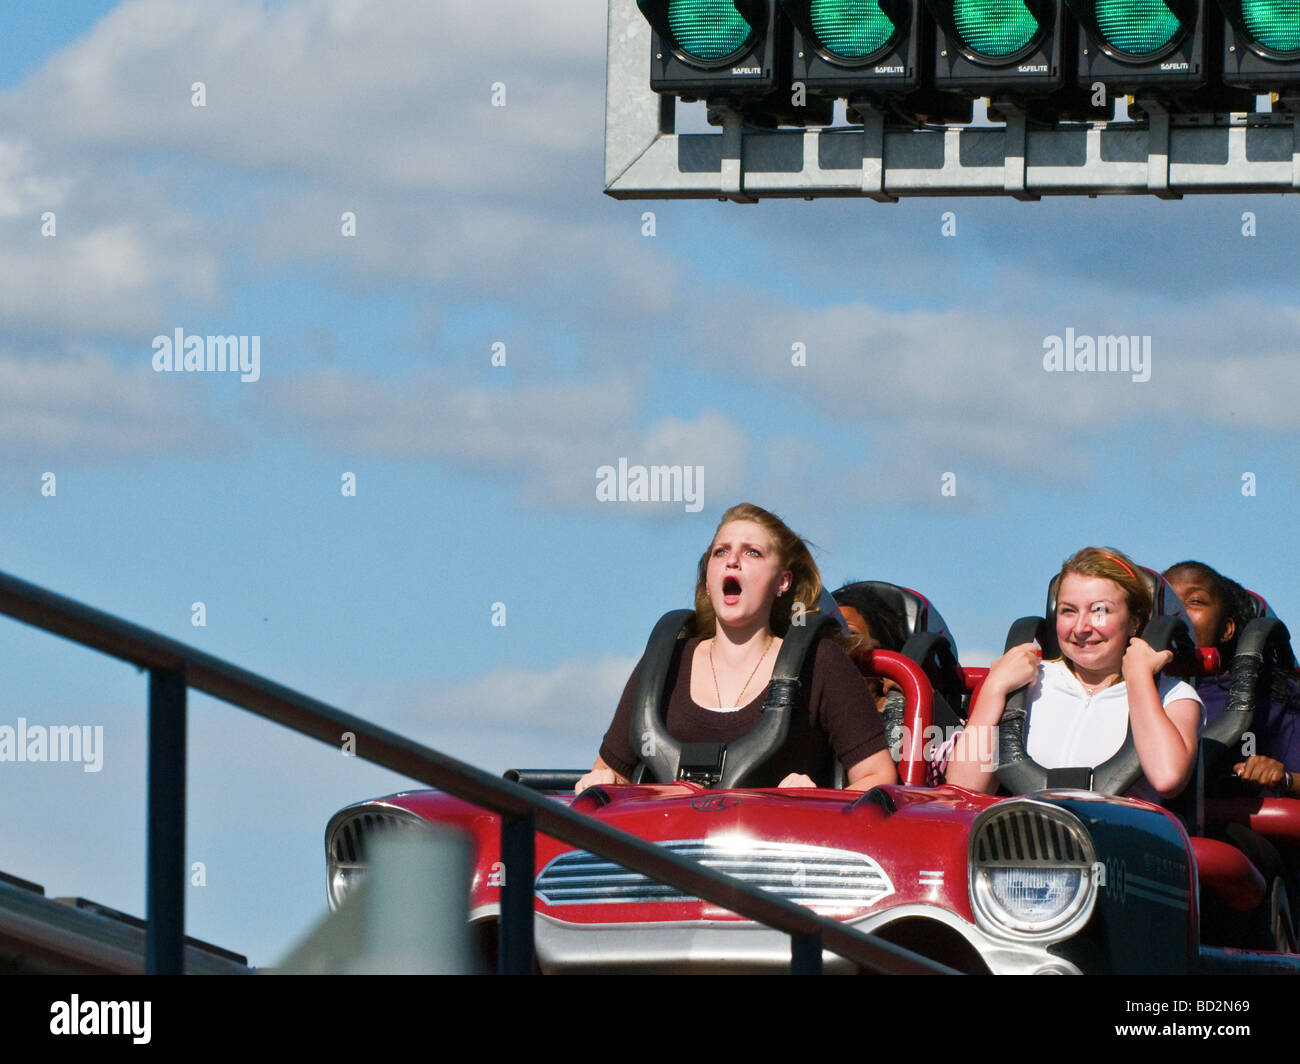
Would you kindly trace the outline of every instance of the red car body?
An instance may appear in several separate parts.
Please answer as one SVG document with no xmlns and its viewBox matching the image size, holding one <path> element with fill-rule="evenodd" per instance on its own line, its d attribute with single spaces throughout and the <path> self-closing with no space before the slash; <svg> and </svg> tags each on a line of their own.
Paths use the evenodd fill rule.
<svg viewBox="0 0 1300 1064">
<path fill-rule="evenodd" d="M 1172 811 L 1138 800 L 1063 788 L 1003 799 L 948 786 L 924 787 L 923 737 L 929 727 L 930 687 L 919 667 L 900 655 L 874 651 L 864 664 L 901 684 L 911 708 L 899 766 L 904 783 L 863 792 L 829 789 L 711 789 L 692 783 L 590 787 L 578 797 L 557 792 L 553 798 L 606 823 L 955 968 L 970 973 L 1163 973 L 1300 971 L 1300 956 L 1244 948 L 1272 935 L 1283 946 L 1292 940 L 1285 898 L 1234 845 L 1209 837 L 1192 838 Z M 540 834 L 536 841 L 534 896 L 536 959 L 542 972 L 705 972 L 789 970 L 789 937 Z M 411 791 L 347 807 L 332 818 L 325 832 L 330 905 L 365 867 L 366 838 L 377 829 L 433 824 L 465 833 L 474 849 L 469 919 L 479 931 L 486 956 L 493 952 L 502 874 L 499 817 L 437 791 Z M 1209 823 L 1241 823 L 1283 845 L 1300 845 L 1300 801 L 1256 798 L 1211 804 Z M 824 970 L 853 970 L 852 964 L 827 951 Z M 984 670 L 971 670 L 966 682 L 972 685 Z"/>
</svg>

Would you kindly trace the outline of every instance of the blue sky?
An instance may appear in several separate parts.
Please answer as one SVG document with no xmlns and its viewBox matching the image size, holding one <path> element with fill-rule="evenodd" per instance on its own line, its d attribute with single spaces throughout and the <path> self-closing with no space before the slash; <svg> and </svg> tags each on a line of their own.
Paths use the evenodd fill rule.
<svg viewBox="0 0 1300 1064">
<path fill-rule="evenodd" d="M 1040 611 L 1047 579 L 1075 548 L 1105 542 L 1154 567 L 1198 556 L 1266 595 L 1285 619 L 1300 615 L 1294 582 L 1299 304 L 1293 277 L 1299 222 L 1293 196 L 863 202 L 615 202 L 602 194 L 605 6 L 598 0 L 553 5 L 389 2 L 381 7 L 338 0 L 132 0 L 5 7 L 0 31 L 0 569 L 195 645 L 486 768 L 589 765 L 624 681 L 660 612 L 689 602 L 694 563 L 726 506 L 746 498 L 773 509 L 809 538 L 831 587 L 850 577 L 895 580 L 926 592 L 949 620 L 967 664 L 988 663 L 1015 617 Z M 207 881 L 188 890 L 188 931 L 272 965 L 325 912 L 322 827 L 338 806 L 401 787 L 398 778 L 203 697 L 191 697 L 189 852 Z M 69 764 L 0 764 L 1 805 L 0 870 L 143 914 L 145 678 L 127 666 L 2 620 L 0 721 L 104 726 L 104 770 Z M 151 341 L 180 327 L 188 333 L 261 337 L 261 379 L 153 372 Z M 1151 336 L 1151 380 L 1044 372 L 1044 337 L 1075 333 Z M 704 466 L 705 506 L 596 502 L 596 468 L 619 461 Z M 506 83 L 506 107 L 490 106 L 492 82 Z M 342 212 L 356 213 L 356 237 L 341 235 Z M 956 213 L 956 236 L 941 236 L 942 212 Z M 205 82 L 206 107 L 191 106 L 193 82 Z M 56 213 L 56 235 L 40 235 L 44 211 Z M 1256 214 L 1256 236 L 1242 236 L 1242 212 Z M 206 627 L 191 625 L 192 603 L 205 603 Z M 43 473 L 56 473 L 57 495 L 41 495 Z M 956 473 L 956 495 L 940 495 L 943 473 Z M 493 603 L 506 603 L 506 626 L 491 625 Z M 655 211 L 655 236 L 642 236 L 643 211 Z M 793 344 L 805 344 L 807 366 L 791 366 Z"/>
</svg>

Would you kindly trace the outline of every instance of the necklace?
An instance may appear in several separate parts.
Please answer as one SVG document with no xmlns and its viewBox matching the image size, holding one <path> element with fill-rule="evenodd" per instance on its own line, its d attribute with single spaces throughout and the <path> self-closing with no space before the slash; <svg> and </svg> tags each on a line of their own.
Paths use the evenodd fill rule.
<svg viewBox="0 0 1300 1064">
<path fill-rule="evenodd" d="M 1118 677 L 1118 674 L 1111 674 L 1098 683 L 1090 685 L 1082 680 L 1076 673 L 1076 678 L 1085 691 L 1090 696 L 1094 695 L 1099 691 L 1104 688 L 1111 686 Z"/>
<path fill-rule="evenodd" d="M 769 633 L 769 638 L 763 651 L 737 697 L 737 706 L 743 705 L 743 696 L 745 692 L 773 643 L 774 637 Z M 717 698 L 719 709 L 723 708 L 723 702 L 721 698 L 712 651 L 714 640 L 710 640 L 709 651 L 710 666 L 715 686 L 715 694 Z"/>
</svg>

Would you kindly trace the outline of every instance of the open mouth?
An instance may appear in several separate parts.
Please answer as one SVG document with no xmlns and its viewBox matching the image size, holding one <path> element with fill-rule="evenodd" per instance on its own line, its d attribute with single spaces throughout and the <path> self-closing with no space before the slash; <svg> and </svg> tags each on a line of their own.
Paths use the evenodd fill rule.
<svg viewBox="0 0 1300 1064">
<path fill-rule="evenodd" d="M 722 591 L 724 599 L 728 604 L 733 604 L 739 599 L 741 592 L 741 586 L 739 580 L 733 576 L 724 577 L 722 584 Z"/>
</svg>

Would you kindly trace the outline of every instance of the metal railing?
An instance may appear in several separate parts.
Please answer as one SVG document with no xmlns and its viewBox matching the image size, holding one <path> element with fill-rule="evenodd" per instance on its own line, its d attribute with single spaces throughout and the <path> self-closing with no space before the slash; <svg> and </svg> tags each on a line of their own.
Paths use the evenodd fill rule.
<svg viewBox="0 0 1300 1064">
<path fill-rule="evenodd" d="M 146 971 L 151 974 L 180 974 L 184 927 L 187 691 L 192 688 L 339 748 L 350 731 L 357 756 L 501 815 L 501 859 L 505 868 L 500 903 L 499 971 L 507 975 L 534 971 L 533 929 L 535 833 L 539 831 L 791 936 L 791 972 L 812 975 L 821 971 L 823 948 L 874 972 L 952 974 L 951 969 L 804 908 L 601 823 L 526 788 L 504 780 L 187 645 L 0 572 L 0 613 L 149 670 L 147 822 Z"/>
</svg>

